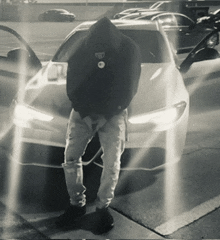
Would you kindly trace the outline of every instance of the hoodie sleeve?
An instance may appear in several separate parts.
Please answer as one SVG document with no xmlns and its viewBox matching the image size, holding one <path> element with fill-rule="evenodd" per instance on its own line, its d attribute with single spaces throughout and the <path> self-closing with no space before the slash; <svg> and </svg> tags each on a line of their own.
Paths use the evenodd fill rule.
<svg viewBox="0 0 220 240">
<path fill-rule="evenodd" d="M 137 93 L 141 71 L 141 55 L 139 47 L 134 41 L 129 38 L 128 38 L 123 41 L 121 53 L 121 59 L 119 64 L 117 65 L 120 65 L 120 70 L 119 68 L 120 74 L 118 74 L 118 75 L 120 79 L 118 79 L 122 82 L 120 92 L 125 93 L 119 95 L 118 98 L 122 98 L 118 101 L 122 103 L 121 104 L 122 109 L 127 108 L 135 95 Z"/>
<path fill-rule="evenodd" d="M 66 88 L 67 94 L 72 103 L 76 102 L 75 98 L 76 94 L 79 90 L 83 83 L 88 77 L 89 72 L 91 72 L 93 67 L 93 63 L 89 58 L 90 55 L 88 53 L 85 49 L 83 42 L 79 48 L 73 53 L 68 62 L 67 77 L 67 81 Z"/>
</svg>

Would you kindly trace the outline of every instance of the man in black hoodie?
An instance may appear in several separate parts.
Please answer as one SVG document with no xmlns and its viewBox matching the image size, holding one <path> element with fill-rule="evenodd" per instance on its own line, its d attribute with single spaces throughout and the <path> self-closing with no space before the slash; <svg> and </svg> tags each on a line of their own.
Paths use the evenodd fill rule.
<svg viewBox="0 0 220 240">
<path fill-rule="evenodd" d="M 98 234 L 108 231 L 113 227 L 114 223 L 113 218 L 108 210 L 109 205 L 114 196 L 114 191 L 118 180 L 120 169 L 120 159 L 125 147 L 125 140 L 127 109 L 134 95 L 136 94 L 141 70 L 141 60 L 139 48 L 131 39 L 124 35 L 113 25 L 109 19 L 104 17 L 91 26 L 86 37 L 80 40 L 78 47 L 72 54 L 68 62 L 67 83 L 67 94 L 72 103 L 73 108 L 70 115 L 68 126 L 65 153 L 65 162 L 63 165 L 66 181 L 67 188 L 70 198 L 70 205 L 66 211 L 58 218 L 58 224 L 61 226 L 72 224 L 86 213 L 86 203 L 85 188 L 83 184 L 83 175 L 81 158 L 88 144 L 96 133 L 98 134 L 103 153 L 102 157 L 103 163 L 103 168 L 100 185 L 97 196 L 95 218 L 98 219 L 94 232 Z"/>
</svg>

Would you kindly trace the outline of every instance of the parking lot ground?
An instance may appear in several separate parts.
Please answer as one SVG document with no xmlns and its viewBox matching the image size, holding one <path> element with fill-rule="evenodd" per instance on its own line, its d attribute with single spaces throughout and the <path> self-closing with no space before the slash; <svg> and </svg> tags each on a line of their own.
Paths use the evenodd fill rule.
<svg viewBox="0 0 220 240">
<path fill-rule="evenodd" d="M 1 213 L 1 224 L 0 229 L 2 229 L 1 238 L 8 237 L 3 239 L 11 239 L 19 237 L 23 239 L 136 239 L 164 239 L 161 236 L 131 220 L 119 213 L 112 209 L 110 209 L 115 221 L 115 225 L 113 229 L 109 232 L 105 234 L 101 235 L 95 235 L 88 230 L 89 226 L 85 226 L 81 229 L 69 229 L 67 230 L 57 229 L 54 224 L 56 217 L 60 215 L 62 212 L 29 213 L 23 214 L 21 209 L 19 213 L 12 215 L 14 216 L 13 221 L 9 222 L 9 224 L 6 229 L 4 222 L 3 216 Z M 88 206 L 87 211 L 88 215 L 94 210 L 94 206 Z M 5 210 L 4 204 L 0 203 L 0 207 Z"/>
<path fill-rule="evenodd" d="M 0 201 L 0 239 L 18 239 L 16 238 L 25 239 L 136 239 L 162 239 L 164 238 L 153 231 L 137 223 L 111 208 L 109 208 L 114 218 L 115 224 L 114 228 L 108 233 L 101 235 L 95 235 L 89 230 L 89 226 L 83 226 L 82 229 L 67 229 L 69 230 L 58 229 L 55 225 L 56 216 L 57 217 L 64 212 L 60 210 L 60 206 L 55 206 L 48 210 L 48 207 L 38 203 L 39 199 L 35 200 L 36 196 L 34 193 L 30 199 L 31 192 L 28 199 L 25 198 L 28 196 L 22 196 L 22 200 L 19 198 L 18 202 L 14 202 L 16 206 L 13 210 L 14 205 L 9 202 L 13 202 L 12 196 L 8 191 L 8 178 L 7 173 L 9 168 L 10 162 L 5 152 L 5 148 L 0 148 L 0 186 L 1 190 Z M 92 203 L 87 206 L 87 216 L 95 210 L 95 207 Z M 21 192 L 31 190 L 28 182 L 26 186 L 22 185 L 26 190 L 20 189 Z M 43 194 L 32 184 L 33 193 L 35 190 L 39 194 Z M 28 174 L 26 172 L 22 174 Z M 38 182 L 38 179 L 34 180 Z M 30 179 L 30 185 L 32 182 Z"/>
<path fill-rule="evenodd" d="M 117 212 L 110 208 L 110 211 L 115 221 L 115 225 L 113 229 L 109 232 L 105 234 L 101 235 L 95 235 L 88 230 L 89 226 L 83 226 L 82 229 L 76 229 L 64 231 L 56 228 L 55 229 L 49 225 L 54 223 L 55 217 L 61 213 L 59 212 L 49 214 L 23 215 L 24 218 L 37 229 L 45 235 L 52 239 L 83 239 L 81 238 L 90 239 L 147 239 L 162 239 L 162 237 L 150 230 L 127 218 L 121 214 Z M 87 214 L 91 213 L 94 209 L 94 206 L 87 206 Z"/>
<path fill-rule="evenodd" d="M 17 214 L 12 211 L 8 210 L 5 205 L 0 202 L 0 233 L 1 239 L 46 239 L 48 238 L 41 233 L 41 232 L 36 229 L 27 221 Z"/>
<path fill-rule="evenodd" d="M 169 234 L 169 239 L 219 239 L 220 237 L 219 229 L 220 223 L 220 208 L 218 208 L 198 219 L 192 223 L 180 229 L 176 232 L 170 235 Z"/>
<path fill-rule="evenodd" d="M 56 217 L 63 212 L 59 211 L 38 211 L 38 205 L 33 204 L 31 208 L 27 209 L 26 202 L 21 203 L 22 206 L 15 212 L 10 212 L 9 216 L 12 216 L 9 221 L 5 221 L 7 201 L 6 195 L 1 194 L 1 205 L 0 238 L 7 239 L 3 234 L 10 234 L 10 238 L 18 238 L 18 232 L 22 238 L 30 239 L 65 239 L 126 239 L 161 239 L 165 238 L 170 239 L 220 239 L 220 233 L 219 231 L 220 219 L 219 164 L 220 149 L 219 120 L 219 111 L 210 111 L 202 115 L 193 115 L 190 119 L 188 135 L 182 161 L 182 172 L 187 171 L 187 184 L 184 190 L 184 198 L 182 203 L 186 205 L 188 210 L 167 222 L 158 225 L 158 221 L 154 223 L 156 227 L 147 227 L 142 224 L 131 215 L 125 214 L 126 211 L 116 211 L 116 208 L 110 210 L 115 220 L 115 227 L 107 234 L 98 236 L 85 229 L 76 229 L 65 231 L 60 229 L 54 228 L 53 224 Z M 3 181 L 9 161 L 5 154 L 4 149 L 0 149 L 0 187 L 1 191 L 6 188 Z M 34 176 L 40 177 L 43 171 L 34 169 L 36 171 L 25 187 L 27 191 L 31 185 L 30 202 L 37 196 L 34 192 L 40 193 L 36 188 Z M 150 221 L 150 213 L 156 214 L 155 210 L 148 209 L 143 204 L 144 212 L 138 211 L 140 215 L 146 213 L 146 217 L 151 224 L 155 222 Z M 26 182 L 32 171 L 30 169 L 23 172 Z M 88 205 L 88 214 L 94 210 L 94 205 Z M 136 201 L 132 201 L 133 207 L 135 207 Z M 9 226 L 5 227 L 5 222 L 9 222 Z M 124 206 L 129 203 L 124 201 Z M 159 216 L 164 215 L 161 211 Z M 194 195 L 198 192 L 201 195 Z M 200 203 L 196 204 L 199 199 Z M 150 191 L 148 195 L 152 195 Z M 145 194 L 145 202 L 147 197 Z"/>
<path fill-rule="evenodd" d="M 175 224 L 176 230 L 172 229 L 172 224 L 175 222 L 168 222 L 155 229 L 150 229 L 141 225 L 137 222 L 128 218 L 114 209 L 110 209 L 115 221 L 115 226 L 111 231 L 106 234 L 100 235 L 95 235 L 85 228 L 83 229 L 72 229 L 67 230 L 57 229 L 54 224 L 56 217 L 60 215 L 63 211 L 42 211 L 42 209 L 38 210 L 39 206 L 35 205 L 27 209 L 25 204 L 21 202 L 17 212 L 9 212 L 8 216 L 11 216 L 6 229 L 6 222 L 4 217 L 7 216 L 6 207 L 8 202 L 6 197 L 1 197 L 0 208 L 1 213 L 0 230 L 0 239 L 9 239 L 18 238 L 18 236 L 23 239 L 219 239 L 220 237 L 219 229 L 220 221 L 220 207 L 219 209 L 220 196 L 216 196 L 216 197 L 205 202 L 186 212 L 174 219 L 177 224 Z M 89 214 L 94 211 L 95 207 L 93 204 L 87 206 L 87 213 Z M 218 153 L 213 154 L 213 159 L 209 159 L 209 161 L 220 161 L 217 157 Z M 5 157 L 4 152 L 0 151 L 1 160 Z M 213 180 L 211 175 L 209 181 Z M 204 189 L 204 195 L 205 193 L 206 189 Z"/>
</svg>

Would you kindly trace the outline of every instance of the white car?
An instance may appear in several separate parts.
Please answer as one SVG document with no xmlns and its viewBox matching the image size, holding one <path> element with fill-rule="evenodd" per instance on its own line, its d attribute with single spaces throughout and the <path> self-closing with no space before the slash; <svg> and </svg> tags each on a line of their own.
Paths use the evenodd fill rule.
<svg viewBox="0 0 220 240">
<path fill-rule="evenodd" d="M 176 65 L 170 45 L 164 32 L 160 25 L 155 22 L 147 21 L 134 21 L 112 20 L 120 31 L 134 40 L 140 47 L 142 55 L 142 67 L 138 91 L 131 103 L 128 109 L 127 132 L 127 137 L 126 148 L 129 149 L 149 151 L 152 150 L 157 153 L 163 149 L 164 153 L 164 158 L 159 165 L 179 161 L 184 148 L 187 130 L 189 107 L 189 95 L 184 84 L 182 76 Z M 54 56 L 52 60 L 41 69 L 29 82 L 26 86 L 24 95 L 18 95 L 16 103 L 13 107 L 14 111 L 14 115 L 13 122 L 20 134 L 20 141 L 35 144 L 40 144 L 62 148 L 65 148 L 65 138 L 68 120 L 71 109 L 71 103 L 68 98 L 66 92 L 66 81 L 67 63 L 72 51 L 77 45 L 77 40 L 82 36 L 86 35 L 89 28 L 95 22 L 85 22 L 76 27 L 67 37 Z M 130 159 L 133 167 L 138 167 L 137 160 L 137 155 L 134 160 Z M 146 168 L 153 169 L 158 166 L 150 164 L 145 166 Z M 143 160 L 147 163 L 148 159 Z"/>
</svg>

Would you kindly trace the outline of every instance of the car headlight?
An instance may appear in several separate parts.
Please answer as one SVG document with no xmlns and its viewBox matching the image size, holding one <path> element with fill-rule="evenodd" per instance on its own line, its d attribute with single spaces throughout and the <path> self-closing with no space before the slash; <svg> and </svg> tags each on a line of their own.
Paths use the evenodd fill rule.
<svg viewBox="0 0 220 240">
<path fill-rule="evenodd" d="M 133 116 L 128 119 L 129 123 L 134 124 L 145 124 L 147 123 L 152 125 L 158 128 L 162 126 L 171 124 L 178 120 L 182 115 L 187 105 L 185 101 L 182 101 L 178 103 L 172 106 L 172 107 L 161 109 L 157 111 L 152 112 L 145 114 Z"/>
<path fill-rule="evenodd" d="M 41 112 L 28 106 L 17 104 L 14 109 L 14 124 L 21 127 L 30 127 L 30 121 L 37 120 L 45 122 L 50 122 L 53 118 L 54 117 L 47 114 Z"/>
</svg>

